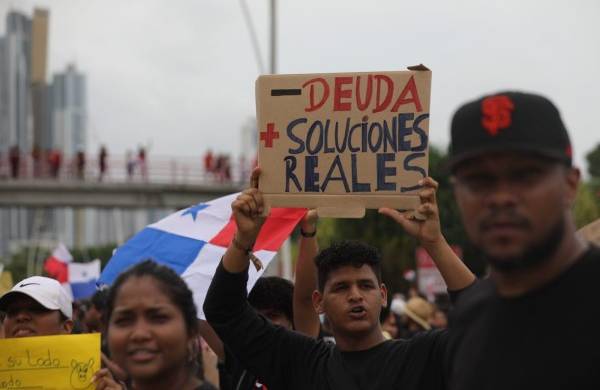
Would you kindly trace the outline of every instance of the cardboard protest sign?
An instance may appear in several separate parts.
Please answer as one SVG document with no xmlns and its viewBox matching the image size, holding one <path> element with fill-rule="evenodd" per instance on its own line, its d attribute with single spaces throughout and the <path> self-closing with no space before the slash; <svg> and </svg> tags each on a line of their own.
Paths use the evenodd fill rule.
<svg viewBox="0 0 600 390">
<path fill-rule="evenodd" d="M 391 207 L 401 209 L 414 209 L 419 203 L 417 182 L 428 175 L 428 142 L 431 72 L 422 65 L 407 71 L 292 75 L 269 75 L 258 77 L 256 84 L 257 123 L 259 131 L 259 147 L 258 158 L 262 173 L 259 186 L 263 192 L 267 206 L 302 207 L 317 207 L 320 215 L 361 217 L 365 208 Z"/>
<path fill-rule="evenodd" d="M 0 339 L 0 389 L 9 388 L 50 389 L 95 389 L 94 384 L 90 382 L 93 375 L 100 368 L 100 333 L 92 334 L 31 337 L 21 338 Z"/>
<path fill-rule="evenodd" d="M 585 226 L 578 230 L 578 233 L 585 239 L 600 246 L 600 219 L 599 219 Z"/>
</svg>

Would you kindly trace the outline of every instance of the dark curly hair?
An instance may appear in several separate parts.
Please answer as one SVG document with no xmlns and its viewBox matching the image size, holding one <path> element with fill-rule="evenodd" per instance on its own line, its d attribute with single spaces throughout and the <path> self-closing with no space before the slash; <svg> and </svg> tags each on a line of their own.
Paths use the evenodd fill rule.
<svg viewBox="0 0 600 390">
<path fill-rule="evenodd" d="M 256 310 L 266 310 L 275 311 L 281 313 L 293 324 L 293 291 L 294 287 L 292 283 L 286 279 L 278 277 L 262 277 L 257 280 L 255 285 L 248 296 L 248 303 Z"/>
<path fill-rule="evenodd" d="M 103 312 L 105 308 L 109 290 L 107 289 L 103 289 L 95 292 L 93 296 L 90 299 L 90 305 L 100 312 Z"/>
<path fill-rule="evenodd" d="M 151 260 L 146 260 L 136 264 L 118 276 L 116 280 L 109 290 L 106 300 L 106 308 L 104 313 L 105 321 L 108 324 L 113 311 L 116 298 L 122 285 L 129 279 L 133 277 L 152 277 L 161 285 L 161 289 L 171 300 L 174 305 L 182 312 L 186 326 L 189 335 L 196 335 L 199 333 L 197 316 L 197 312 L 192 293 L 182 278 L 170 268 L 159 264 Z"/>
<path fill-rule="evenodd" d="M 359 268 L 366 264 L 372 269 L 378 280 L 381 284 L 381 257 L 377 249 L 360 241 L 346 240 L 336 242 L 329 247 L 321 251 L 314 259 L 318 272 L 318 285 L 319 291 L 323 291 L 326 282 L 331 272 L 342 267 L 350 265 Z"/>
</svg>

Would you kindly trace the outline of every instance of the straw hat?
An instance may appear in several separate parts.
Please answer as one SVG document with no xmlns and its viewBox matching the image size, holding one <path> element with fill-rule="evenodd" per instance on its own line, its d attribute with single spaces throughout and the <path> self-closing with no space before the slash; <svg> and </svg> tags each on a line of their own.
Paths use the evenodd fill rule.
<svg viewBox="0 0 600 390">
<path fill-rule="evenodd" d="M 411 319 L 424 329 L 427 330 L 431 329 L 431 325 L 427 322 L 433 313 L 433 307 L 424 299 L 420 297 L 414 297 L 409 299 L 404 308 L 404 313 Z"/>
</svg>

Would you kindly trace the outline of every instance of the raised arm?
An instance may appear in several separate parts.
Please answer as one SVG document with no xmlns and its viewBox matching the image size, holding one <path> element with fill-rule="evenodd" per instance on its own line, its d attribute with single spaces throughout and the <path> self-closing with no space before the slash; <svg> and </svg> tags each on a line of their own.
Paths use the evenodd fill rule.
<svg viewBox="0 0 600 390">
<path fill-rule="evenodd" d="M 318 217 L 316 210 L 309 210 L 308 212 L 300 223 L 301 233 L 299 240 L 299 249 L 295 272 L 295 282 L 293 298 L 293 306 L 294 326 L 296 330 L 311 337 L 318 337 L 320 327 L 319 318 L 312 304 L 312 294 L 317 286 L 317 270 L 314 263 L 314 259 L 318 251 L 318 244 L 316 236 L 316 228 Z"/>
<path fill-rule="evenodd" d="M 396 210 L 388 208 L 380 208 L 379 212 L 391 218 L 401 225 L 406 232 L 419 240 L 420 243 L 432 258 L 445 281 L 449 290 L 453 291 L 460 290 L 472 284 L 475 279 L 474 275 L 454 252 L 447 242 L 441 231 L 436 195 L 438 183 L 429 176 L 419 182 L 424 187 L 419 193 L 421 204 L 416 210 L 427 218 L 423 221 L 409 218 L 404 214 Z"/>
<path fill-rule="evenodd" d="M 306 366 L 313 357 L 312 353 L 319 345 L 316 340 L 274 325 L 251 308 L 247 300 L 247 287 L 250 250 L 254 244 L 264 220 L 261 216 L 263 205 L 262 195 L 258 189 L 259 168 L 252 172 L 252 187 L 244 191 L 232 204 L 232 213 L 237 226 L 237 231 L 220 264 L 217 268 L 206 296 L 203 306 L 207 321 L 220 339 L 226 350 L 238 359 L 242 366 L 255 375 L 270 388 L 287 388 L 288 383 L 299 378 L 289 373 L 294 372 L 293 367 Z M 303 371 L 302 376 L 309 375 Z"/>
<path fill-rule="evenodd" d="M 264 206 L 263 203 L 262 194 L 258 189 L 258 182 L 260 174 L 260 168 L 255 168 L 252 173 L 251 180 L 251 187 L 243 191 L 232 204 L 232 212 L 237 228 L 236 233 L 231 244 L 226 251 L 223 257 L 223 265 L 226 271 L 233 273 L 239 273 L 245 271 L 248 267 L 250 258 L 249 256 L 265 219 L 262 215 Z"/>
<path fill-rule="evenodd" d="M 199 333 L 206 343 L 212 350 L 217 356 L 220 361 L 224 361 L 225 357 L 225 353 L 223 344 L 220 338 L 214 330 L 206 320 L 198 320 L 199 329 Z"/>
</svg>

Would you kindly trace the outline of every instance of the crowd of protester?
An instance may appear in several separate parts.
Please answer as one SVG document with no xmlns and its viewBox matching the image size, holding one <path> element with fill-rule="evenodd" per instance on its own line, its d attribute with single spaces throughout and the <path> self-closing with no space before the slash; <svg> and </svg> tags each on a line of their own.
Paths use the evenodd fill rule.
<svg viewBox="0 0 600 390">
<path fill-rule="evenodd" d="M 600 385 L 600 376 L 595 366 L 600 358 L 600 345 L 591 326 L 600 318 L 600 310 L 597 306 L 568 304 L 585 301 L 596 292 L 595 281 L 600 271 L 600 251 L 577 236 L 571 210 L 577 191 L 579 171 L 573 167 L 569 138 L 554 105 L 541 96 L 508 92 L 468 103 L 454 114 L 450 165 L 456 198 L 469 238 L 481 249 L 490 266 L 489 277 L 478 280 L 450 248 L 441 231 L 436 198 L 437 183 L 429 177 L 420 182 L 418 218 L 384 207 L 378 212 L 395 221 L 429 253 L 446 282 L 452 306 L 449 323 L 446 312 L 417 293 L 389 296 L 382 277 L 379 250 L 359 241 L 341 241 L 319 251 L 317 243 L 317 213 L 311 209 L 301 221 L 295 283 L 276 277 L 261 277 L 249 294 L 246 289 L 252 249 L 263 223 L 264 200 L 258 186 L 260 168 L 253 169 L 250 186 L 231 204 L 237 231 L 215 272 L 203 306 L 206 320 L 200 320 L 189 287 L 173 270 L 146 259 L 122 273 L 108 290 L 97 292 L 90 300 L 74 305 L 56 280 L 35 276 L 21 281 L 0 298 L 3 337 L 21 337 L 89 332 L 102 332 L 103 367 L 93 376 L 97 389 L 308 389 L 597 389 Z M 486 114 L 501 112 L 503 116 L 490 119 Z"/>
<path fill-rule="evenodd" d="M 1 326 L 0 337 L 26 337 L 42 335 L 101 333 L 101 350 L 103 367 L 95 376 L 98 389 L 153 388 L 178 388 L 211 389 L 265 389 L 256 375 L 249 371 L 221 340 L 206 321 L 197 319 L 196 309 L 190 291 L 181 278 L 170 269 L 150 261 L 145 261 L 123 273 L 111 287 L 99 290 L 89 298 L 73 302 L 58 282 L 50 278 L 37 276 L 23 280 L 0 299 Z M 312 308 L 312 304 L 302 297 L 310 296 L 316 281 L 316 270 L 313 260 L 318 251 L 316 235 L 317 217 L 315 210 L 311 210 L 301 222 L 297 266 L 297 288 L 288 280 L 278 277 L 263 277 L 258 280 L 248 297 L 249 304 L 272 323 L 290 330 L 295 329 L 313 337 L 335 342 L 324 316 L 321 320 Z M 381 311 L 382 333 L 386 338 L 407 339 L 422 331 L 432 329 L 434 305 L 418 295 L 406 301 L 403 294 L 396 294 L 387 309 Z M 149 372 L 137 359 L 152 358 L 154 354 L 163 354 L 162 368 L 159 364 L 156 373 Z M 413 300 L 420 300 L 428 309 L 414 307 Z M 140 347 L 139 356 L 131 356 L 131 348 Z M 172 366 L 178 369 L 166 375 L 163 370 Z M 141 323 L 146 322 L 148 328 L 144 329 Z"/>
</svg>

